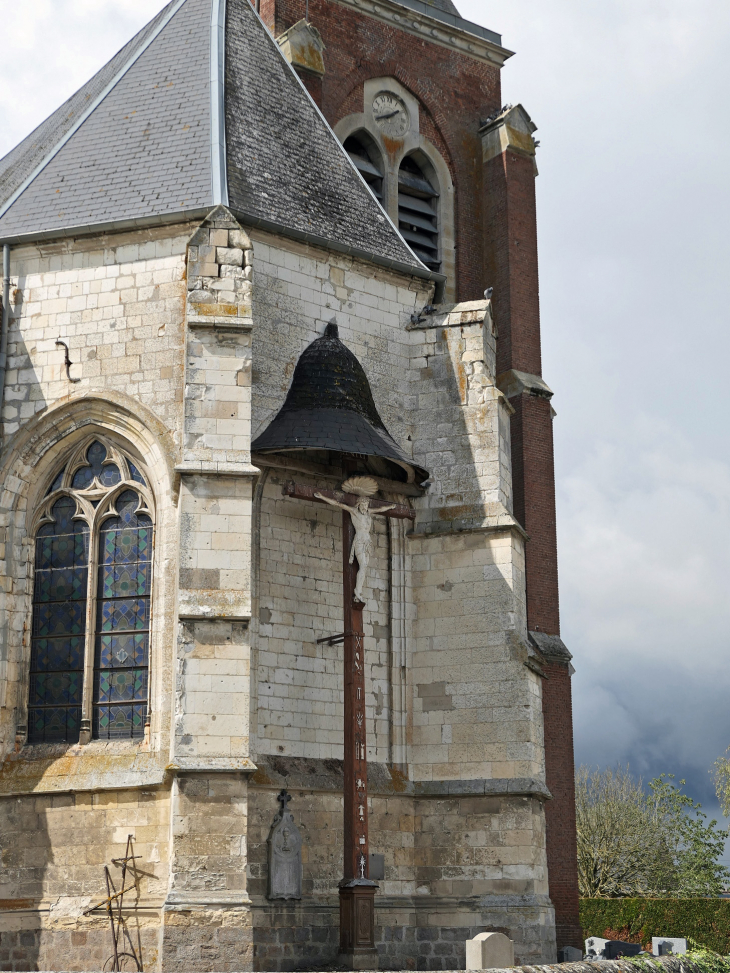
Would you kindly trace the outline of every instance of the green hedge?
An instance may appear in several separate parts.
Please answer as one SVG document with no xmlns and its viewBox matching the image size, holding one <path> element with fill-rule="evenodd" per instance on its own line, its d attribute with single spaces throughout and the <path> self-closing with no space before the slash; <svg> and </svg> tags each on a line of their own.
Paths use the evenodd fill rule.
<svg viewBox="0 0 730 973">
<path fill-rule="evenodd" d="M 706 948 L 725 956 L 730 955 L 730 899 L 651 899 L 631 898 L 615 899 L 581 898 L 580 903 L 580 918 L 585 939 L 591 936 L 619 939 L 647 945 L 654 936 L 690 937 Z"/>
</svg>

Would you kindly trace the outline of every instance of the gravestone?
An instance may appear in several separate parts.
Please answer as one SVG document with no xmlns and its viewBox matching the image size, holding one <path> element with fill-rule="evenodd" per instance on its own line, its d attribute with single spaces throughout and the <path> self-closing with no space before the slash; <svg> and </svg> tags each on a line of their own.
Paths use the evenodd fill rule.
<svg viewBox="0 0 730 973">
<path fill-rule="evenodd" d="M 585 953 L 587 957 L 593 956 L 602 957 L 606 944 L 609 940 L 599 937 L 591 937 L 585 940 Z"/>
<path fill-rule="evenodd" d="M 638 944 L 621 941 L 610 940 L 606 942 L 604 950 L 604 957 L 608 960 L 614 960 L 623 957 L 638 955 L 642 950 L 642 946 Z"/>
<path fill-rule="evenodd" d="M 482 932 L 472 939 L 466 941 L 466 970 L 504 969 L 514 966 L 514 943 L 503 934 L 495 932 Z"/>
<path fill-rule="evenodd" d="M 652 952 L 654 956 L 677 955 L 683 954 L 687 952 L 687 942 L 686 938 L 657 937 L 652 937 Z"/>
<path fill-rule="evenodd" d="M 301 835 L 288 808 L 288 802 L 292 799 L 285 789 L 277 796 L 282 808 L 274 818 L 268 839 L 268 898 L 294 900 L 302 898 L 302 874 Z"/>
<path fill-rule="evenodd" d="M 581 962 L 583 959 L 583 953 L 580 949 L 570 946 L 560 947 L 558 951 L 558 963 L 562 963 Z"/>
</svg>

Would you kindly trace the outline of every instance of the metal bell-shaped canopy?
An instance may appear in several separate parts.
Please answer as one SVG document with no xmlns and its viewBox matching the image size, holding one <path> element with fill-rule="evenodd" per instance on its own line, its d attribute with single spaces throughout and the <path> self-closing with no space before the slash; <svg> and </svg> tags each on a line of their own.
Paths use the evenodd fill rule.
<svg viewBox="0 0 730 973">
<path fill-rule="evenodd" d="M 305 349 L 296 366 L 290 388 L 283 406 L 267 428 L 252 442 L 252 452 L 272 452 L 315 449 L 385 459 L 405 472 L 408 480 L 422 481 L 428 478 L 428 471 L 415 465 L 390 435 L 378 413 L 365 371 L 356 357 L 339 339 L 337 324 L 329 323 L 324 334 Z"/>
</svg>

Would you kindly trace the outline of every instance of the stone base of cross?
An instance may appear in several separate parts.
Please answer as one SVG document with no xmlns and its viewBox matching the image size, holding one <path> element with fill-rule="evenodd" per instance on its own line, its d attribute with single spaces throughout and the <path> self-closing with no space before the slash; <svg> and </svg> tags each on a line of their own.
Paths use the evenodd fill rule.
<svg viewBox="0 0 730 973">
<path fill-rule="evenodd" d="M 369 499 L 362 496 L 289 483 L 284 488 L 284 494 L 297 499 L 330 504 L 342 509 L 343 595 L 344 747 L 344 823 L 343 878 L 339 885 L 340 905 L 340 963 L 353 970 L 378 969 L 374 932 L 374 899 L 378 884 L 369 878 L 369 857 L 364 645 L 362 588 L 370 550 L 368 534 L 371 515 L 381 515 L 402 519 L 415 520 L 415 514 L 408 506 Z M 360 566 L 358 556 L 365 562 Z"/>
</svg>

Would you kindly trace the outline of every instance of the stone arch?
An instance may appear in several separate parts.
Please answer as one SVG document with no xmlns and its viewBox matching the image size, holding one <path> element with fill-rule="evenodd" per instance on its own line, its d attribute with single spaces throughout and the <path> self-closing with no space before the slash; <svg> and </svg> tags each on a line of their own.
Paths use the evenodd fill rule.
<svg viewBox="0 0 730 973">
<path fill-rule="evenodd" d="M 169 431 L 146 407 L 123 393 L 103 393 L 91 390 L 79 392 L 34 418 L 14 436 L 0 466 L 0 525 L 5 544 L 0 572 L 9 581 L 0 594 L 4 623 L 0 629 L 0 684 L 4 689 L 0 702 L 0 746 L 3 754 L 25 742 L 28 687 L 34 546 L 31 521 L 65 454 L 69 454 L 96 433 L 115 444 L 144 465 L 155 502 L 156 533 L 150 661 L 151 744 L 158 749 L 165 728 L 163 700 L 170 697 L 174 646 L 175 583 L 166 566 L 175 562 L 177 554 L 177 494 L 180 480 L 175 470 L 176 447 Z"/>
<path fill-rule="evenodd" d="M 355 94 L 359 88 L 363 88 L 370 81 L 381 81 L 387 78 L 392 78 L 415 99 L 428 116 L 441 142 L 441 147 L 437 146 L 438 151 L 442 154 L 451 173 L 455 172 L 454 162 L 451 157 L 447 138 L 445 132 L 449 130 L 449 121 L 443 101 L 435 97 L 431 86 L 422 82 L 417 76 L 411 74 L 400 61 L 391 58 L 379 65 L 380 73 L 375 79 L 372 73 L 373 65 L 367 63 L 356 65 L 344 79 L 340 87 L 340 96 L 334 114 L 340 114 L 350 102 L 354 101 Z M 341 121 L 350 114 L 341 117 Z"/>
</svg>

